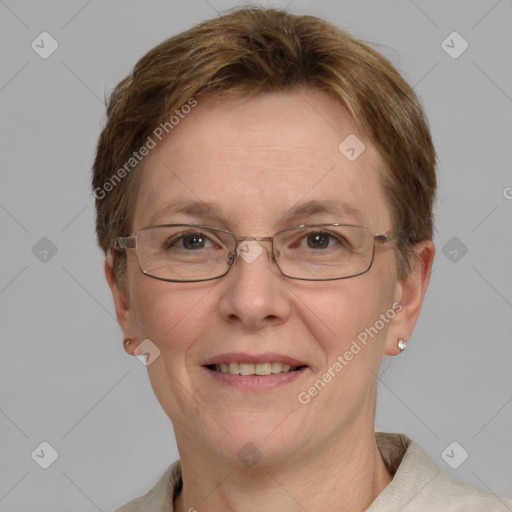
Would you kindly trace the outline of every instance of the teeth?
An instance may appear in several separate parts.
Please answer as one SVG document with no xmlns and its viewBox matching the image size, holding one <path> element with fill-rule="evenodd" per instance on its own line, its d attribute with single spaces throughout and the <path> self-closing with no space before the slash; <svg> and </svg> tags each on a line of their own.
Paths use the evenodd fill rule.
<svg viewBox="0 0 512 512">
<path fill-rule="evenodd" d="M 251 375 L 267 376 L 267 375 L 284 372 L 288 372 L 296 368 L 289 365 L 278 362 L 269 362 L 253 364 L 251 363 L 245 363 L 232 362 L 228 363 L 215 364 L 215 370 L 220 372 L 246 376 Z"/>
<path fill-rule="evenodd" d="M 241 375 L 254 375 L 255 371 L 254 370 L 255 366 L 254 364 L 244 363 L 240 363 L 239 366 Z"/>
<path fill-rule="evenodd" d="M 269 363 L 260 363 L 255 365 L 255 374 L 258 375 L 270 375 L 271 373 L 271 364 Z"/>
<path fill-rule="evenodd" d="M 271 365 L 271 372 L 274 373 L 280 373 L 282 369 L 282 364 L 278 362 L 272 362 Z"/>
</svg>

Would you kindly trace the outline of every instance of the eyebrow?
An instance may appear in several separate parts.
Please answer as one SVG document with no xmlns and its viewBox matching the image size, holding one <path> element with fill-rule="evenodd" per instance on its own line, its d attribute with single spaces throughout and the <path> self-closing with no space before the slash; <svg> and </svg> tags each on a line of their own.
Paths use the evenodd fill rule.
<svg viewBox="0 0 512 512">
<path fill-rule="evenodd" d="M 337 200 L 312 200 L 298 204 L 285 213 L 275 225 L 286 224 L 311 216 L 320 214 L 336 216 L 336 221 L 344 221 L 348 219 L 361 222 L 363 217 L 359 210 L 345 201 Z M 152 216 L 149 220 L 149 225 L 153 225 L 165 216 L 180 215 L 185 215 L 210 221 L 220 222 L 225 228 L 229 223 L 229 219 L 222 212 L 216 204 L 209 202 L 191 200 L 182 202 L 165 207 Z"/>
<path fill-rule="evenodd" d="M 339 200 L 327 200 L 323 201 L 319 200 L 312 200 L 298 205 L 289 210 L 281 219 L 280 222 L 288 222 L 303 217 L 321 214 L 332 215 L 340 218 L 336 220 L 343 220 L 347 218 L 353 219 L 358 221 L 362 221 L 362 214 L 358 209 L 346 202 Z"/>
</svg>

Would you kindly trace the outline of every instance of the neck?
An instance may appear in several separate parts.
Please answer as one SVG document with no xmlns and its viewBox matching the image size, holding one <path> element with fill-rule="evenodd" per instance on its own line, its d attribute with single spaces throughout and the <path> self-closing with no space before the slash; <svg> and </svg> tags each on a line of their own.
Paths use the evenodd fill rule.
<svg viewBox="0 0 512 512">
<path fill-rule="evenodd" d="M 366 432 L 359 431 L 356 436 L 349 434 L 341 435 L 334 441 L 307 451 L 301 451 L 300 458 L 273 464 L 261 464 L 248 468 L 204 454 L 199 459 L 198 454 L 180 450 L 183 480 L 183 488 L 174 505 L 176 512 L 207 510 L 211 512 L 248 510 L 265 512 L 276 510 L 283 512 L 295 512 L 302 509 L 311 512 L 363 512 L 392 480 L 380 454 L 373 429 Z"/>
</svg>

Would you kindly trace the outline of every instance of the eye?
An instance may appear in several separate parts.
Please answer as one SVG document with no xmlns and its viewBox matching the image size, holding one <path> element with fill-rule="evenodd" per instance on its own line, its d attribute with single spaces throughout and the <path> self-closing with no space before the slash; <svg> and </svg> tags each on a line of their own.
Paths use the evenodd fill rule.
<svg viewBox="0 0 512 512">
<path fill-rule="evenodd" d="M 192 233 L 180 234 L 173 237 L 167 240 L 166 245 L 166 249 L 176 249 L 195 250 L 199 250 L 207 248 L 212 247 L 212 243 L 210 239 L 202 233 L 198 232 L 196 233 Z"/>
<path fill-rule="evenodd" d="M 306 239 L 308 247 L 315 249 L 322 248 L 327 248 L 329 245 L 332 237 L 328 233 L 322 232 L 311 233 L 311 234 L 307 235 Z"/>
<path fill-rule="evenodd" d="M 323 231 L 315 231 L 307 234 L 304 238 L 308 248 L 315 249 L 326 249 L 335 246 L 339 248 L 347 247 L 346 241 L 342 238 L 331 233 Z"/>
</svg>

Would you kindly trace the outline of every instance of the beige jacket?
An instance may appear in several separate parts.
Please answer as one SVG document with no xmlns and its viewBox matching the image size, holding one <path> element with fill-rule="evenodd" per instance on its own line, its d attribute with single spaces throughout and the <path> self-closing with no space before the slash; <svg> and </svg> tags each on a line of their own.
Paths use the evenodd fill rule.
<svg viewBox="0 0 512 512">
<path fill-rule="evenodd" d="M 366 512 L 512 512 L 512 501 L 490 493 L 483 492 L 473 485 L 455 481 L 450 474 L 441 470 L 426 454 L 420 446 L 405 435 L 377 432 L 376 436 L 377 444 L 390 473 L 395 475 L 392 481 L 366 510 Z M 129 502 L 115 512 L 173 512 L 173 502 L 182 485 L 180 460 L 178 460 L 167 469 L 152 489 L 146 494 Z"/>
</svg>

